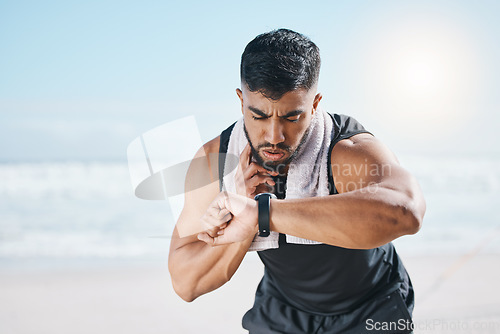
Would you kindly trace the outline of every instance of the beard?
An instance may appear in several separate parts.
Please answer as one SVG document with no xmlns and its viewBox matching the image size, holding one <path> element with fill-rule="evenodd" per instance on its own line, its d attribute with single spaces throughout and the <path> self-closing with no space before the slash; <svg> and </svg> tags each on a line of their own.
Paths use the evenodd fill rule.
<svg viewBox="0 0 500 334">
<path fill-rule="evenodd" d="M 289 146 L 283 143 L 279 143 L 275 145 L 268 143 L 260 144 L 256 148 L 250 139 L 248 132 L 244 124 L 244 132 L 250 146 L 252 155 L 256 162 L 263 167 L 268 170 L 273 171 L 279 171 L 280 167 L 285 167 L 289 165 L 291 161 L 295 158 L 306 140 L 310 130 L 310 125 L 307 129 L 301 139 L 296 149 L 294 150 Z M 259 150 L 264 148 L 277 148 L 285 151 L 290 154 L 287 158 L 281 161 L 274 161 L 264 160 L 258 152 Z"/>
</svg>

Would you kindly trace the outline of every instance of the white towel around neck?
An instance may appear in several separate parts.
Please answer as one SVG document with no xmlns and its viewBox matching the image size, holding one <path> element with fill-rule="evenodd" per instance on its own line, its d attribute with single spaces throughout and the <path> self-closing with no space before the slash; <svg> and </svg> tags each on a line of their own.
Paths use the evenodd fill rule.
<svg viewBox="0 0 500 334">
<path fill-rule="evenodd" d="M 300 148 L 300 150 L 290 163 L 287 177 L 285 199 L 291 199 L 324 196 L 329 195 L 328 172 L 327 166 L 329 146 L 333 137 L 333 123 L 329 114 L 322 110 L 318 109 L 314 114 L 306 140 Z M 244 132 L 243 121 L 241 117 L 236 123 L 231 133 L 228 146 L 227 155 L 231 154 L 239 157 L 246 146 L 248 142 Z M 260 237 L 256 235 L 248 251 L 258 251 L 275 248 L 279 248 L 279 233 L 272 231 L 268 237 Z M 238 159 L 225 159 L 224 171 L 231 171 L 228 175 L 224 172 L 223 185 L 223 189 L 229 192 L 236 193 L 235 177 L 238 163 Z M 285 236 L 288 243 L 303 244 L 321 244 L 319 242 L 288 235 Z"/>
</svg>

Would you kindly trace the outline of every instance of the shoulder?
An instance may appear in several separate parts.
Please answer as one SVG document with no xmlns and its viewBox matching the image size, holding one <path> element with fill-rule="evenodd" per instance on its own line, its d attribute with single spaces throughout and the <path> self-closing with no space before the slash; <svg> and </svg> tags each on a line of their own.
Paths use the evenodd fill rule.
<svg viewBox="0 0 500 334">
<path fill-rule="evenodd" d="M 206 176 L 202 179 L 212 182 L 219 180 L 219 163 L 224 161 L 225 154 L 221 156 L 221 153 L 226 153 L 231 133 L 236 122 L 235 122 L 224 130 L 221 134 L 204 144 L 196 153 L 190 165 L 188 172 L 188 178 L 192 178 L 195 175 L 199 173 Z"/>
<path fill-rule="evenodd" d="M 233 129 L 236 122 L 229 126 L 218 136 L 203 145 L 196 154 L 195 159 L 203 157 L 204 164 L 208 163 L 207 168 L 211 171 L 210 174 L 218 180 L 219 176 L 217 172 L 219 168 L 219 162 L 223 162 L 225 159 L 225 154 L 227 151 L 231 134 Z M 222 153 L 223 155 L 219 154 Z"/>
<path fill-rule="evenodd" d="M 220 140 L 220 136 L 218 136 L 213 139 L 207 142 L 200 147 L 193 158 L 192 162 L 195 160 L 202 160 L 205 162 L 211 162 L 211 160 L 213 160 L 214 155 L 219 153 Z"/>
<path fill-rule="evenodd" d="M 200 151 L 204 151 L 202 152 L 208 157 L 213 154 L 217 154 L 219 153 L 220 143 L 220 135 L 205 143 L 200 150 Z M 201 152 L 199 152 L 199 153 L 203 153 Z"/>
<path fill-rule="evenodd" d="M 397 158 L 393 152 L 389 150 L 387 146 L 381 141 L 370 133 L 361 133 L 339 141 L 333 148 L 331 154 L 332 162 L 345 162 L 356 161 L 360 159 L 380 159 L 384 161 L 389 160 L 397 163 Z"/>
<path fill-rule="evenodd" d="M 331 152 L 331 162 L 332 174 L 336 187 L 340 193 L 357 189 L 371 182 L 380 182 L 385 175 L 387 170 L 389 171 L 400 164 L 393 152 L 377 138 L 368 133 L 360 133 L 346 139 L 340 140 L 333 148 Z"/>
<path fill-rule="evenodd" d="M 191 161 L 187 173 L 186 182 L 186 189 L 192 189 L 205 185 L 218 180 L 218 163 L 220 140 L 220 136 L 217 136 L 200 147 Z"/>
</svg>

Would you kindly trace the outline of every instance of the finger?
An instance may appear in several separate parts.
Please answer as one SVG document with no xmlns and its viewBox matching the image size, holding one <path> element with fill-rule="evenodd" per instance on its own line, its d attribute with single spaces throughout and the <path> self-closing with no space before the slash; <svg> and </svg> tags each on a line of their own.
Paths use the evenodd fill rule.
<svg viewBox="0 0 500 334">
<path fill-rule="evenodd" d="M 215 227 L 219 227 L 220 229 L 220 226 L 225 224 L 231 220 L 233 216 L 230 211 L 226 209 L 226 214 L 225 214 L 219 218 L 209 214 L 204 215 L 202 218 L 203 225 L 208 229 L 214 228 Z"/>
<path fill-rule="evenodd" d="M 226 227 L 231 221 L 234 217 L 232 213 L 228 213 L 228 214 L 223 217 L 222 217 L 221 221 L 226 222 L 221 226 L 225 226 L 220 228 L 222 228 Z"/>
<path fill-rule="evenodd" d="M 259 172 L 266 173 L 270 175 L 275 175 L 273 176 L 279 175 L 279 172 L 274 170 L 269 170 L 255 162 L 250 161 L 252 162 L 249 163 L 249 167 L 251 166 L 257 168 Z"/>
<path fill-rule="evenodd" d="M 213 217 L 209 216 L 203 216 L 202 219 L 202 225 L 204 232 L 208 234 L 212 237 L 214 237 L 219 229 L 216 221 L 214 221 Z"/>
<path fill-rule="evenodd" d="M 220 210 L 216 218 L 220 220 L 222 222 L 227 222 L 232 219 L 232 215 L 230 211 L 226 208 L 222 208 L 224 209 Z"/>
<path fill-rule="evenodd" d="M 209 207 L 207 210 L 208 215 L 205 216 L 210 216 L 217 219 L 222 220 L 229 214 L 230 214 L 230 211 L 226 208 L 221 208 L 217 206 L 211 206 L 213 207 Z"/>
<path fill-rule="evenodd" d="M 229 235 L 229 238 L 226 234 L 222 234 L 217 236 L 211 241 L 213 242 L 212 245 L 213 247 L 218 246 L 229 244 L 236 242 L 237 241 L 233 240 L 232 239 Z"/>
<path fill-rule="evenodd" d="M 266 174 L 258 173 L 249 178 L 245 181 L 245 188 L 247 191 L 254 189 L 261 184 L 266 183 L 271 186 L 275 186 L 276 183 L 274 179 L 270 176 Z"/>
<path fill-rule="evenodd" d="M 232 217 L 231 213 L 225 216 L 223 221 L 213 218 L 215 217 L 207 216 L 203 218 L 203 223 L 202 225 L 205 233 L 207 233 L 210 237 L 214 237 L 217 236 L 217 232 L 227 227 L 228 223 L 232 218 Z"/>
<path fill-rule="evenodd" d="M 202 232 L 197 235 L 198 240 L 199 240 L 206 243 L 207 244 L 212 246 L 214 243 L 214 239 L 210 237 L 207 233 Z"/>
<path fill-rule="evenodd" d="M 206 233 L 210 236 L 213 237 L 217 235 L 217 232 L 221 229 L 217 226 L 214 226 L 206 222 L 203 224 L 204 232 Z"/>
<path fill-rule="evenodd" d="M 240 162 L 239 160 L 240 165 L 244 171 L 249 164 L 250 164 L 251 158 L 251 148 L 248 142 L 247 144 L 242 152 L 240 156 Z"/>
<path fill-rule="evenodd" d="M 216 237 L 219 230 L 218 228 L 212 228 L 210 229 L 205 229 L 204 233 L 205 233 L 211 237 L 212 238 Z"/>
<path fill-rule="evenodd" d="M 220 230 L 221 230 L 225 229 L 228 225 L 228 223 L 225 223 L 221 225 L 216 227 L 217 228 L 214 228 L 215 231 L 216 229 L 215 234 L 218 234 Z"/>
<path fill-rule="evenodd" d="M 264 175 L 275 176 L 277 176 L 279 173 L 275 171 L 270 171 L 261 166 L 254 162 L 253 162 L 248 165 L 248 167 L 243 171 L 243 175 L 246 180 L 256 174 L 260 173 Z"/>
<path fill-rule="evenodd" d="M 264 185 L 268 188 L 273 188 L 275 185 L 274 179 L 273 181 L 272 178 L 265 176 L 256 175 L 247 182 L 247 191 L 248 193 L 252 193 L 258 188 L 263 185 Z"/>
<path fill-rule="evenodd" d="M 268 185 L 264 183 L 264 184 L 259 185 L 251 195 L 251 197 L 255 197 L 257 194 L 266 193 L 274 193 L 274 187 Z"/>
<path fill-rule="evenodd" d="M 224 245 L 230 243 L 232 243 L 232 241 L 227 240 L 226 236 L 223 233 L 222 235 L 216 236 L 213 240 L 212 246 L 217 246 Z"/>
</svg>

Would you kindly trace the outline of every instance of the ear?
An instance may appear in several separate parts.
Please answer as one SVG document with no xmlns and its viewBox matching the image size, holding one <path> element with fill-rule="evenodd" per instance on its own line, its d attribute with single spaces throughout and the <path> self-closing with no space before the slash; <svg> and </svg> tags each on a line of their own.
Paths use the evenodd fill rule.
<svg viewBox="0 0 500 334">
<path fill-rule="evenodd" d="M 317 93 L 315 97 L 313 102 L 313 106 L 312 113 L 314 114 L 318 107 L 320 102 L 322 99 L 322 95 L 321 93 Z"/>
<path fill-rule="evenodd" d="M 241 109 L 243 115 L 243 93 L 241 89 L 238 88 L 237 87 L 236 92 L 240 100 L 241 104 Z"/>
</svg>

